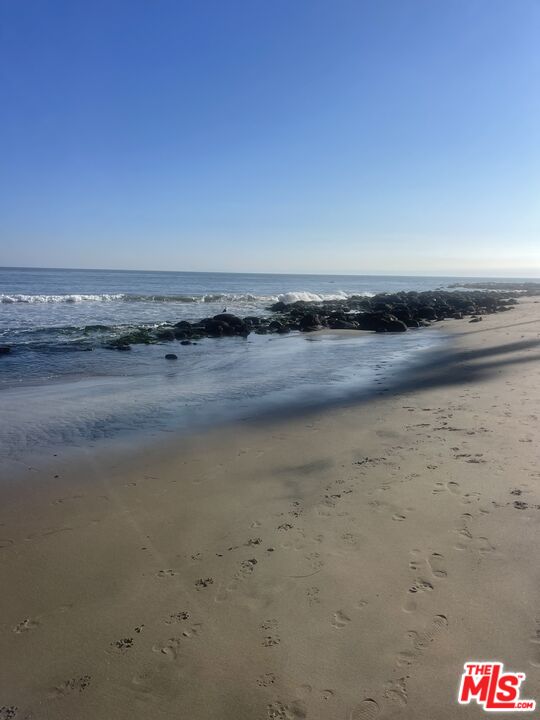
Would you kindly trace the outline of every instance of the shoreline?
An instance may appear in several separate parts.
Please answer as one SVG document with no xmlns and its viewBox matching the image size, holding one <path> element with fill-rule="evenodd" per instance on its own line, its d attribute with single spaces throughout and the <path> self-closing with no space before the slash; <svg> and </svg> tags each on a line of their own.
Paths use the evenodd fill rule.
<svg viewBox="0 0 540 720">
<path fill-rule="evenodd" d="M 91 444 L 98 452 L 105 452 L 117 442 L 139 446 L 159 433 L 190 436 L 211 431 L 241 421 L 258 422 L 338 405 L 351 399 L 374 394 L 383 382 L 390 382 L 391 377 L 402 377 L 411 367 L 427 361 L 429 351 L 446 342 L 446 334 L 439 323 L 419 334 L 410 331 L 406 337 L 349 330 L 322 330 L 307 334 L 293 334 L 268 337 L 255 336 L 245 345 L 243 339 L 216 339 L 205 341 L 214 345 L 205 356 L 197 351 L 177 364 L 163 360 L 160 349 L 143 368 L 128 364 L 124 374 L 57 378 L 46 382 L 5 387 L 0 392 L 4 410 L 0 426 L 0 458 L 41 463 L 43 456 L 65 453 L 66 448 Z"/>
<path fill-rule="evenodd" d="M 91 450 L 77 451 L 70 462 L 54 457 L 47 468 L 25 471 L 22 478 L 0 485 L 0 580 L 6 592 L 0 628 L 0 674 L 0 707 L 18 707 L 16 718 L 177 718 L 229 720 L 288 718 L 361 720 L 428 717 L 437 720 L 478 717 L 479 708 L 460 708 L 455 700 L 463 663 L 471 659 L 497 659 L 527 675 L 523 696 L 540 699 L 538 584 L 540 573 L 534 563 L 540 500 L 537 443 L 540 306 L 523 298 L 510 314 L 487 315 L 479 325 L 447 320 L 443 330 L 453 335 L 452 345 L 429 365 L 380 395 L 257 425 L 245 423 L 183 439 L 174 437 L 127 458 L 122 450 L 96 457 Z"/>
</svg>

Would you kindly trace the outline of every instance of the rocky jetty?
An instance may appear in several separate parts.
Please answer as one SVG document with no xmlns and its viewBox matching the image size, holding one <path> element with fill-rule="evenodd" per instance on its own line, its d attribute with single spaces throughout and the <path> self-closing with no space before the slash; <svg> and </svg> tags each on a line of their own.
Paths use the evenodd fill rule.
<svg viewBox="0 0 540 720">
<path fill-rule="evenodd" d="M 158 343 L 177 340 L 182 345 L 189 345 L 203 338 L 234 337 L 247 337 L 250 333 L 263 334 L 273 333 L 282 334 L 293 331 L 312 332 L 325 328 L 341 330 L 357 330 L 375 332 L 405 332 L 410 329 L 417 329 L 445 319 L 479 318 L 487 314 L 509 310 L 518 301 L 508 292 L 495 292 L 474 290 L 466 291 L 439 291 L 384 293 L 372 297 L 354 296 L 347 299 L 316 302 L 299 301 L 289 304 L 278 302 L 269 307 L 269 315 L 241 317 L 226 312 L 189 323 L 186 319 L 176 323 L 167 323 L 155 328 L 140 327 L 136 328 L 108 344 L 110 348 L 121 350 L 129 349 L 131 345 Z"/>
</svg>

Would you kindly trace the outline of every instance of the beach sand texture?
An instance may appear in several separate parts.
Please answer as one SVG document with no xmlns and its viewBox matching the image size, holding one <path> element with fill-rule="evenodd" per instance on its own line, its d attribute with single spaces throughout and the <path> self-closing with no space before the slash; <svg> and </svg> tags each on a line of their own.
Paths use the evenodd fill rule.
<svg viewBox="0 0 540 720">
<path fill-rule="evenodd" d="M 185 440 L 170 440 L 128 456 L 81 451 L 76 459 L 44 458 L 43 464 L 4 478 L 0 492 L 0 719 L 95 720 L 177 719 L 182 720 L 340 720 L 481 718 L 482 708 L 456 704 L 459 681 L 465 660 L 501 660 L 510 669 L 528 673 L 521 695 L 540 701 L 540 466 L 538 462 L 540 402 L 540 303 L 525 298 L 514 311 L 484 317 L 482 322 L 448 321 L 443 326 L 455 336 L 438 360 L 390 389 L 358 404 L 248 428 L 246 424 Z"/>
</svg>

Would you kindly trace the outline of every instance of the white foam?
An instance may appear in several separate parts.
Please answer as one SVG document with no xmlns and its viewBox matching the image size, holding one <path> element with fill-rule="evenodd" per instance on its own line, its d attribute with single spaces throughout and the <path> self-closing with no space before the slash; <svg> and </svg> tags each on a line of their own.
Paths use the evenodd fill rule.
<svg viewBox="0 0 540 720">
<path fill-rule="evenodd" d="M 87 301 L 102 302 L 123 299 L 124 295 L 119 292 L 114 294 L 77 294 L 55 295 L 35 294 L 37 295 L 21 294 L 0 294 L 0 302 L 4 304 L 24 303 L 27 304 L 53 303 L 75 303 Z"/>
<path fill-rule="evenodd" d="M 290 292 L 279 295 L 277 299 L 285 304 L 289 304 L 300 301 L 305 302 L 319 302 L 333 300 L 346 300 L 350 295 L 342 291 L 338 291 L 337 293 L 323 294 L 318 294 L 306 291 L 297 291 L 295 292 Z"/>
</svg>

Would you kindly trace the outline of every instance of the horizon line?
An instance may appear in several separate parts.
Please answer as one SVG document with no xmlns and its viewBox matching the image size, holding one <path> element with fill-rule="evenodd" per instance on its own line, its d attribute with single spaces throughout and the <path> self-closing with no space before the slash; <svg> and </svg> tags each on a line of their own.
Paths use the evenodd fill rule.
<svg viewBox="0 0 540 720">
<path fill-rule="evenodd" d="M 443 274 L 424 272 L 420 273 L 408 272 L 401 273 L 376 271 L 366 272 L 315 272 L 241 271 L 205 270 L 174 270 L 122 268 L 106 268 L 90 267 L 86 268 L 78 267 L 34 266 L 0 265 L 0 270 L 39 270 L 93 272 L 119 272 L 126 273 L 135 272 L 139 273 L 188 274 L 252 275 L 284 275 L 314 277 L 321 276 L 354 277 L 427 277 L 444 279 L 461 278 L 475 278 L 483 280 L 500 280 L 504 279 L 511 280 L 540 281 L 540 274 L 535 276 L 501 275 L 502 274 L 487 275 L 466 273 L 462 274 L 458 272 L 451 274 Z"/>
</svg>

